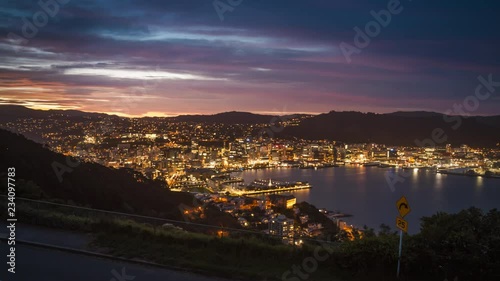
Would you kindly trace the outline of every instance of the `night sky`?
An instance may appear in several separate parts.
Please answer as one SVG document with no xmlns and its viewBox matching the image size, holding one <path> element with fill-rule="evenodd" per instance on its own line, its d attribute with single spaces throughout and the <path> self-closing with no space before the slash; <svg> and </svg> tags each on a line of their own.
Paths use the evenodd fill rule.
<svg viewBox="0 0 500 281">
<path fill-rule="evenodd" d="M 396 0 L 222 0 L 168 0 L 136 1 L 58 0 L 41 0 L 53 4 L 43 8 L 35 1 L 2 0 L 0 15 L 0 104 L 19 104 L 38 109 L 73 109 L 135 116 L 248 111 L 258 113 L 315 113 L 351 110 L 377 113 L 420 110 L 445 112 L 475 92 L 479 75 L 493 74 L 493 81 L 500 81 L 500 0 L 447 1 L 425 0 L 403 0 L 397 5 Z M 388 10 L 388 4 L 394 12 L 375 35 L 361 49 L 354 41 L 356 26 L 362 30 L 375 18 L 370 11 Z M 480 115 L 500 114 L 500 87 L 472 113 Z M 356 49 L 348 62 L 340 47 L 343 41 Z"/>
</svg>

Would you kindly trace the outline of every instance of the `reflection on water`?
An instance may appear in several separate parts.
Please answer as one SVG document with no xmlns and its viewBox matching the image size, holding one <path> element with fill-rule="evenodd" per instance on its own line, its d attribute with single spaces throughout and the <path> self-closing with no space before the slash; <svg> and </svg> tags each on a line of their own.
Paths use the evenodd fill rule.
<svg viewBox="0 0 500 281">
<path fill-rule="evenodd" d="M 484 178 L 481 176 L 477 177 L 476 178 L 476 187 L 481 188 L 479 187 L 483 187 L 484 182 Z"/>
<path fill-rule="evenodd" d="M 417 168 L 413 168 L 415 169 L 411 170 L 411 177 L 410 175 L 411 181 L 415 184 L 413 185 L 418 186 L 419 180 L 419 176 L 418 178 L 419 173 L 419 169 Z"/>
<path fill-rule="evenodd" d="M 349 176 L 362 175 L 366 174 L 366 171 L 360 171 L 358 172 L 347 173 L 344 175 Z"/>
<path fill-rule="evenodd" d="M 301 198 L 300 202 L 301 201 L 306 201 L 311 203 L 314 201 L 310 199 L 311 191 L 313 189 L 304 189 L 302 190 L 298 190 L 293 192 L 293 193 L 297 198 Z"/>
<path fill-rule="evenodd" d="M 434 187 L 438 189 L 441 189 L 443 186 L 443 175 L 440 173 L 436 173 L 435 178 Z"/>
</svg>

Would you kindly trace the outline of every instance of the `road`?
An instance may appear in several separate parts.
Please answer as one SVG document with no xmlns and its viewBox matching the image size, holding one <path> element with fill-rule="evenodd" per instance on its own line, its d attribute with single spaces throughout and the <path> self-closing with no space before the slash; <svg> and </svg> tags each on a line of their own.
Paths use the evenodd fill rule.
<svg viewBox="0 0 500 281">
<path fill-rule="evenodd" d="M 2 265 L 0 275 L 0 281 L 114 281 L 175 281 L 179 280 L 184 281 L 225 281 L 222 279 L 205 277 L 200 275 L 177 271 L 168 270 L 152 267 L 83 255 L 71 253 L 55 250 L 24 245 L 16 245 L 16 274 L 7 273 L 7 267 L 5 262 L 8 247 L 5 241 L 1 241 L 0 249 Z"/>
<path fill-rule="evenodd" d="M 15 231 L 16 233 L 16 238 L 22 240 L 39 243 L 72 249 L 87 250 L 87 246 L 91 241 L 90 236 L 86 234 L 72 231 L 61 230 L 50 228 L 17 223 Z M 9 232 L 5 225 L 2 221 L 0 224 L 0 236 L 6 237 Z"/>
</svg>

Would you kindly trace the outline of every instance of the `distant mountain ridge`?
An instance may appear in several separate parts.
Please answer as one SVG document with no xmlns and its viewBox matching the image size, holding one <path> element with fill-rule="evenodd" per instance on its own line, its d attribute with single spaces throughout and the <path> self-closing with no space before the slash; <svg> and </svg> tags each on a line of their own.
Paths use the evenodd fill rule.
<svg viewBox="0 0 500 281">
<path fill-rule="evenodd" d="M 184 122 L 199 122 L 214 123 L 237 124 L 261 124 L 270 123 L 274 116 L 270 115 L 263 115 L 255 114 L 247 112 L 239 112 L 233 111 L 231 112 L 227 112 L 210 115 L 183 115 L 175 117 L 169 118 L 171 121 Z"/>
<path fill-rule="evenodd" d="M 392 145 L 407 145 L 415 146 L 427 139 L 431 140 L 436 139 L 440 142 L 433 141 L 437 145 L 444 145 L 448 143 L 455 145 L 465 144 L 486 147 L 495 147 L 500 141 L 500 116 L 473 116 L 467 117 L 451 116 L 430 112 L 399 112 L 387 114 L 362 113 L 357 112 L 333 112 L 322 114 L 303 120 L 298 127 L 289 127 L 279 135 L 283 137 L 295 137 L 313 140 L 325 139 L 342 141 L 349 143 L 382 143 Z M 437 137 L 436 133 L 442 131 L 442 136 Z"/>
<path fill-rule="evenodd" d="M 214 123 L 237 124 L 264 124 L 273 122 L 276 116 L 272 115 L 265 115 L 246 112 L 231 111 L 209 115 L 201 115 L 197 114 L 193 115 L 182 115 L 171 117 L 141 117 L 141 118 L 166 120 L 172 122 L 197 122 Z M 0 105 L 0 122 L 12 121 L 18 118 L 47 118 L 52 115 L 63 115 L 70 118 L 79 118 L 83 117 L 90 118 L 101 118 L 105 117 L 120 118 L 128 118 L 115 115 L 111 115 L 103 113 L 94 113 L 75 110 L 36 110 L 27 108 L 27 107 L 15 105 Z M 307 116 L 303 114 L 292 114 L 290 115 L 285 115 L 288 117 Z"/>
<path fill-rule="evenodd" d="M 442 114 L 434 112 L 424 111 L 396 111 L 398 112 L 388 113 L 386 114 L 388 115 L 404 117 L 431 117 L 442 116 Z"/>
<path fill-rule="evenodd" d="M 55 115 L 60 115 L 69 118 L 92 118 L 90 119 L 109 117 L 118 117 L 115 115 L 109 115 L 104 113 L 100 113 L 86 112 L 75 110 L 36 110 L 28 108 L 23 106 L 15 105 L 0 105 L 0 122 L 7 122 L 16 120 L 18 118 L 47 118 L 51 117 Z"/>
<path fill-rule="evenodd" d="M 476 146 L 495 147 L 500 141 L 500 115 L 494 116 L 447 116 L 436 112 L 418 111 L 404 112 L 400 111 L 386 114 L 366 113 L 351 111 L 338 112 L 332 111 L 328 113 L 316 115 L 291 114 L 280 119 L 289 119 L 293 117 L 308 116 L 302 120 L 299 126 L 289 127 L 275 135 L 279 137 L 293 137 L 314 140 L 326 139 L 352 143 L 383 143 L 391 145 L 416 145 L 416 140 L 432 139 L 434 129 L 442 129 L 447 138 L 444 143 L 450 143 L 455 145 L 466 144 Z M 209 115 L 182 115 L 174 117 L 142 117 L 150 119 L 156 119 L 168 122 L 188 122 L 232 124 L 270 124 L 280 120 L 276 116 L 233 111 Z M 59 110 L 42 111 L 29 109 L 25 107 L 9 105 L 0 105 L 0 122 L 12 121 L 21 117 L 46 118 L 50 115 L 58 114 L 63 118 L 123 118 L 113 115 L 109 115 L 102 113 L 89 113 L 73 110 L 69 111 Z"/>
</svg>

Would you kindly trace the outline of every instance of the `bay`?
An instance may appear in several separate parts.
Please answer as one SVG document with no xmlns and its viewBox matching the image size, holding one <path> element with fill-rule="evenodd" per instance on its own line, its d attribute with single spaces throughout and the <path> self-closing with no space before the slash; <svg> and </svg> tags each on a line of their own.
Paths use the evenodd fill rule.
<svg viewBox="0 0 500 281">
<path fill-rule="evenodd" d="M 249 183 L 256 179 L 270 179 L 289 181 L 308 181 L 313 187 L 313 189 L 289 192 L 297 197 L 298 202 L 306 201 L 314 205 L 318 208 L 325 208 L 329 210 L 337 210 L 354 215 L 345 219 L 348 223 L 358 227 L 365 225 L 378 229 L 383 222 L 396 230 L 395 223 L 398 213 L 395 202 L 403 195 L 407 197 L 412 211 L 405 218 L 409 223 L 409 233 L 417 233 L 420 229 L 420 218 L 424 216 L 430 216 L 438 212 L 454 213 L 473 206 L 488 211 L 494 208 L 500 209 L 500 179 L 439 174 L 426 170 L 414 170 L 406 171 L 409 175 L 401 178 L 402 182 L 396 182 L 392 189 L 385 174 L 391 171 L 397 173 L 402 170 L 357 166 L 355 167 L 338 167 L 315 170 L 311 169 L 283 168 L 254 170 L 249 170 L 235 174 Z"/>
</svg>

